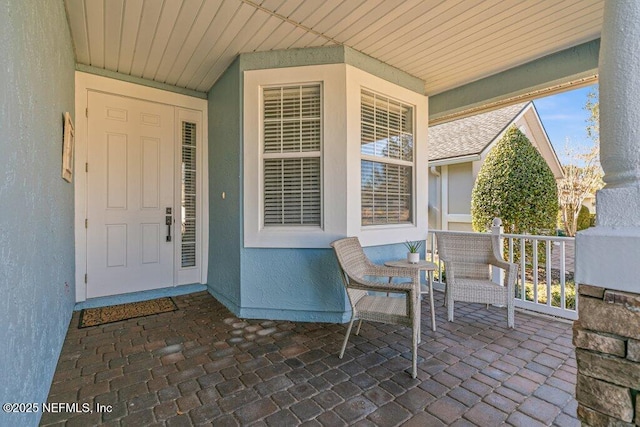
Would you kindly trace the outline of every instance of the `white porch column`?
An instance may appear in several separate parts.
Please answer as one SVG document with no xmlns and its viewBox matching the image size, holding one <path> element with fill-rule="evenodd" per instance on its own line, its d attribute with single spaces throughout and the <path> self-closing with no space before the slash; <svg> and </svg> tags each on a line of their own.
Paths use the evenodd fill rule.
<svg viewBox="0 0 640 427">
<path fill-rule="evenodd" d="M 580 283 L 633 292 L 640 293 L 640 49 L 640 2 L 636 0 L 606 0 L 605 7 L 599 66 L 600 94 L 600 152 L 606 187 L 597 193 L 597 226 L 578 234 L 576 241 L 576 281 Z"/>
<path fill-rule="evenodd" d="M 599 66 L 600 94 L 600 152 L 606 187 L 597 194 L 597 226 L 577 234 L 576 240 L 576 281 L 579 285 L 578 305 L 579 318 L 574 325 L 574 341 L 578 368 L 576 391 L 578 416 L 585 425 L 640 425 L 640 332 L 640 101 L 640 0 L 605 0 Z"/>
</svg>

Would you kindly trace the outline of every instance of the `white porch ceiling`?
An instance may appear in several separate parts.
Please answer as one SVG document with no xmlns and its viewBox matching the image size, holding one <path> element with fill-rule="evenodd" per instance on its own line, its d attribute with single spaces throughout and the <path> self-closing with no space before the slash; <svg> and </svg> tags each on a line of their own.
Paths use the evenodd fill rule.
<svg viewBox="0 0 640 427">
<path fill-rule="evenodd" d="M 343 44 L 424 80 L 426 94 L 433 95 L 599 37 L 602 23 L 603 0 L 229 0 L 65 0 L 68 17 L 78 63 L 202 92 L 207 92 L 239 53 Z"/>
</svg>

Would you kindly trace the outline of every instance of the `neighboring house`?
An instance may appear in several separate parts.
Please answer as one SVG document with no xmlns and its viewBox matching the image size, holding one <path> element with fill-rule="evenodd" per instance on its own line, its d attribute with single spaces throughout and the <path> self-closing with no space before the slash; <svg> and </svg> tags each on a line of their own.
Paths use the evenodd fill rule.
<svg viewBox="0 0 640 427">
<path fill-rule="evenodd" d="M 486 157 L 508 128 L 513 125 L 523 132 L 545 159 L 556 179 L 560 179 L 563 175 L 561 164 L 550 142 L 533 102 L 527 102 L 433 126 L 429 130 L 429 229 L 472 231 L 471 204 L 472 191 L 477 177 Z"/>
</svg>

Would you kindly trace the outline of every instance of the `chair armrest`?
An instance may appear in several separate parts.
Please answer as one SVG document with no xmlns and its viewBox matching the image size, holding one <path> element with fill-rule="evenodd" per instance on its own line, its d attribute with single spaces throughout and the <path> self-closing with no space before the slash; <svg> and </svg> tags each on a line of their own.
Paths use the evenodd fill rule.
<svg viewBox="0 0 640 427">
<path fill-rule="evenodd" d="M 390 267 L 373 264 L 366 269 L 363 275 L 368 276 L 380 277 L 395 278 L 407 278 L 419 281 L 419 276 L 420 272 L 416 269 L 394 267 Z"/>
<path fill-rule="evenodd" d="M 382 292 L 409 293 L 417 290 L 419 293 L 419 284 L 413 283 L 399 283 L 393 284 L 371 281 L 360 278 L 351 278 L 348 287 L 349 288 Z"/>
<path fill-rule="evenodd" d="M 513 295 L 514 290 L 519 268 L 518 264 L 505 262 L 509 265 L 505 269 L 504 282 L 504 286 L 507 286 L 509 289 L 510 295 Z"/>
<path fill-rule="evenodd" d="M 512 263 L 501 260 L 496 260 L 490 264 L 493 265 L 504 270 L 505 271 L 504 278 L 503 286 L 509 287 L 510 296 L 513 292 L 517 278 L 517 275 L 519 267 L 517 263 Z"/>
<path fill-rule="evenodd" d="M 505 271 L 510 269 L 511 268 L 518 268 L 518 264 L 508 262 L 503 260 L 495 260 L 491 262 L 491 264 L 497 267 L 505 270 Z"/>
</svg>

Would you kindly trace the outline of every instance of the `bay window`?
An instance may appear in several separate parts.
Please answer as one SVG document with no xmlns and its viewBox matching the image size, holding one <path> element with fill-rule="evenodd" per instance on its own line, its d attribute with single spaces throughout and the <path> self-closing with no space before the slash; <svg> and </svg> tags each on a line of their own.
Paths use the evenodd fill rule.
<svg viewBox="0 0 640 427">
<path fill-rule="evenodd" d="M 365 226 L 372 225 L 403 224 L 413 223 L 414 127 L 414 110 L 411 106 L 367 90 L 361 90 L 361 140 L 360 144 L 361 164 L 361 224 Z"/>
</svg>

